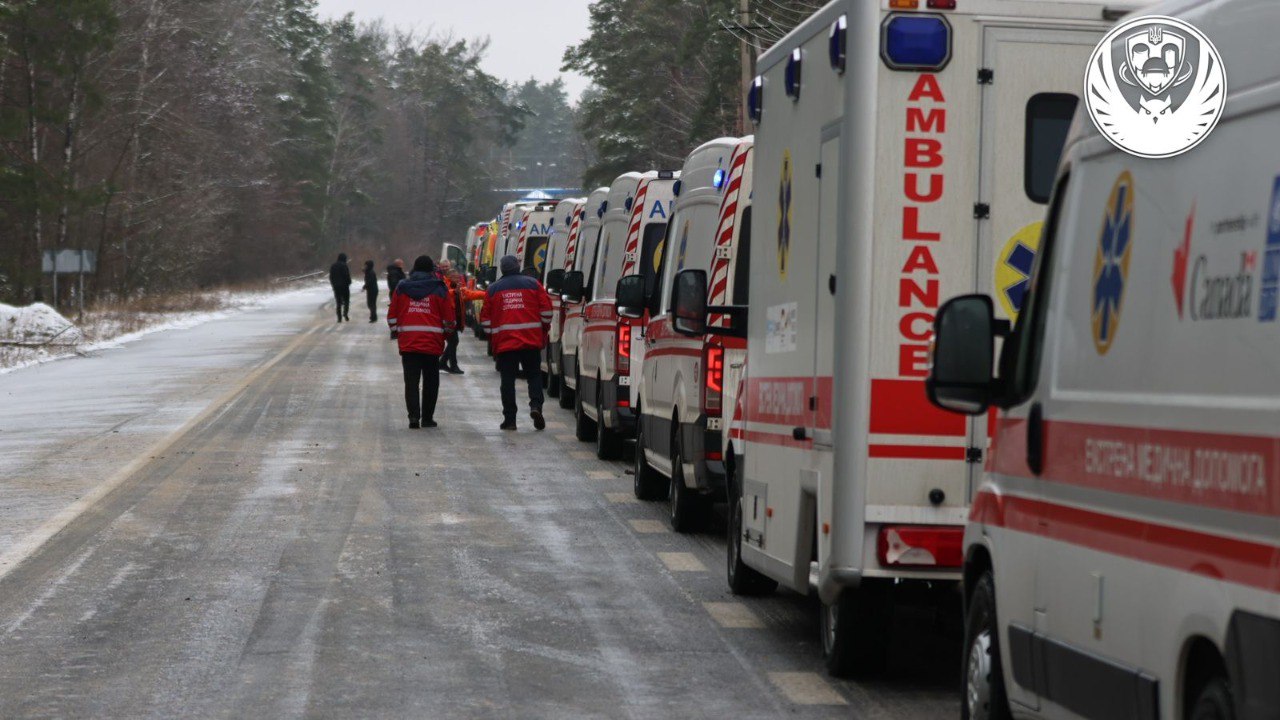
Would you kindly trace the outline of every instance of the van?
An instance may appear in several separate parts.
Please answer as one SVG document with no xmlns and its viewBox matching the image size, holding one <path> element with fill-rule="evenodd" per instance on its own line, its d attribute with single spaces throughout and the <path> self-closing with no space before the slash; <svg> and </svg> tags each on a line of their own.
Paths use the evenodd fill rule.
<svg viewBox="0 0 1280 720">
<path fill-rule="evenodd" d="M 635 495 L 640 499 L 669 498 L 671 525 L 680 533 L 698 529 L 709 514 L 710 503 L 724 498 L 724 445 L 722 416 L 726 361 L 742 366 L 744 352 L 731 359 L 725 357 L 726 344 L 745 349 L 745 343 L 716 336 L 687 337 L 673 331 L 669 289 L 677 274 L 687 268 L 718 269 L 711 284 L 722 291 L 732 284 L 737 248 L 736 235 L 750 192 L 751 139 L 721 138 L 702 144 L 689 155 L 682 170 L 659 280 L 645 298 L 651 317 L 644 336 L 643 369 L 634 392 L 638 419 L 634 477 Z M 626 315 L 625 301 L 620 301 L 619 312 Z"/>
<path fill-rule="evenodd" d="M 938 314 L 930 393 L 939 406 L 972 414 L 998 407 L 984 479 L 973 502 L 963 544 L 967 615 L 964 680 L 966 716 L 1177 718 L 1276 718 L 1280 716 L 1280 339 L 1276 322 L 1280 258 L 1280 63 L 1268 40 L 1280 21 L 1280 3 L 1227 0 L 1160 4 L 1143 12 L 1185 20 L 1207 36 L 1221 54 L 1229 92 L 1217 127 L 1198 146 L 1176 157 L 1144 159 L 1119 150 L 1098 133 L 1082 107 L 1058 171 L 1024 306 L 1012 330 L 993 311 L 999 299 L 980 293 L 950 300 Z"/>
<path fill-rule="evenodd" d="M 581 228 L 577 237 L 571 239 L 566 258 L 566 273 L 562 286 L 562 313 L 564 318 L 562 323 L 560 361 L 561 368 L 559 406 L 564 409 L 573 409 L 577 393 L 577 383 L 578 351 L 586 321 L 584 313 L 587 302 L 591 300 L 586 277 L 594 261 L 610 187 L 600 187 L 590 193 L 582 211 Z"/>
<path fill-rule="evenodd" d="M 642 334 L 648 317 L 619 317 L 616 307 L 616 290 L 621 277 L 639 275 L 643 284 L 656 276 L 654 258 L 660 256 L 674 197 L 675 173 L 652 171 L 644 174 L 633 172 L 619 176 L 610 187 L 602 222 L 600 238 L 590 273 L 586 275 L 592 298 L 583 309 L 585 323 L 578 350 L 575 432 L 580 441 L 595 440 L 598 458 L 614 459 L 621 455 L 623 441 L 634 431 L 635 417 L 630 400 L 630 391 L 643 360 Z"/>
<path fill-rule="evenodd" d="M 553 317 L 548 334 L 548 343 L 543 353 L 542 366 L 548 396 L 558 398 L 561 391 L 561 339 L 565 309 L 560 296 L 566 265 L 572 262 L 572 258 L 568 256 L 571 244 L 576 247 L 576 238 L 582 226 L 582 209 L 586 202 L 586 198 L 564 200 L 557 206 L 551 223 L 545 263 L 540 279 L 544 284 L 550 297 L 553 310 Z"/>
<path fill-rule="evenodd" d="M 557 201 L 547 201 L 525 208 L 523 213 L 519 213 L 516 228 L 517 241 L 511 253 L 520 260 L 522 271 L 528 271 L 536 274 L 541 282 L 544 269 L 548 244 Z"/>
<path fill-rule="evenodd" d="M 985 419 L 954 416 L 929 405 L 924 392 L 935 313 L 943 295 L 1002 285 L 1022 266 L 1044 208 L 1042 179 L 1053 174 L 1089 53 L 1107 28 L 1114 4 L 1090 0 L 1033 3 L 1004 0 L 942 2 L 840 0 L 826 5 L 760 57 L 747 108 L 756 126 L 748 304 L 730 313 L 728 327 L 706 324 L 707 272 L 688 269 L 676 277 L 675 329 L 698 337 L 707 333 L 748 338 L 740 451 L 729 489 L 729 582 L 736 593 L 779 585 L 819 596 L 821 637 L 828 670 L 838 675 L 879 670 L 891 640 L 888 619 L 897 600 L 915 595 L 947 603 L 959 589 L 963 528 L 985 450 Z"/>
</svg>

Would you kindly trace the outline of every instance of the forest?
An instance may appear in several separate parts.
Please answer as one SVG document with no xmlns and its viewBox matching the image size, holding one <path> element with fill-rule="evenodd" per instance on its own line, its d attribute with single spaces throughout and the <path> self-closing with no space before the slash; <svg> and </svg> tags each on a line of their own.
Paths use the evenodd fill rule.
<svg viewBox="0 0 1280 720">
<path fill-rule="evenodd" d="M 455 239 L 470 223 L 492 216 L 511 188 L 538 186 L 594 187 L 629 169 L 676 168 L 693 144 L 717 135 L 740 132 L 741 50 L 760 50 L 819 4 L 797 0 L 751 0 L 745 16 L 739 0 L 599 0 L 592 5 L 590 35 L 565 53 L 565 69 L 583 72 L 593 85 L 575 105 L 559 80 L 514 82 L 490 76 L 481 67 L 488 41 L 449 33 L 424 35 L 353 18 L 321 19 L 312 0 L 0 0 L 0 302 L 52 301 L 50 276 L 42 272 L 42 256 L 52 250 L 90 251 L 97 267 L 84 281 L 89 299 L 122 298 L 253 281 L 318 270 L 340 249 L 357 258 L 407 256 Z M 59 302 L 78 290 L 74 283 L 62 283 Z"/>
</svg>

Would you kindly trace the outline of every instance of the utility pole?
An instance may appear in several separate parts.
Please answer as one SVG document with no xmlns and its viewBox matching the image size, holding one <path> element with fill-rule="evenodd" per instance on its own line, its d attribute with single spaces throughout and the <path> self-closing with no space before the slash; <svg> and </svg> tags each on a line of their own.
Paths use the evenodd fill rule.
<svg viewBox="0 0 1280 720">
<path fill-rule="evenodd" d="M 754 79 L 755 49 L 754 44 L 749 33 L 740 46 L 741 78 L 741 84 L 739 96 L 739 135 L 745 135 L 748 131 L 747 92 Z M 753 26 L 750 4 L 751 0 L 740 0 L 738 21 L 740 26 L 745 28 Z"/>
</svg>

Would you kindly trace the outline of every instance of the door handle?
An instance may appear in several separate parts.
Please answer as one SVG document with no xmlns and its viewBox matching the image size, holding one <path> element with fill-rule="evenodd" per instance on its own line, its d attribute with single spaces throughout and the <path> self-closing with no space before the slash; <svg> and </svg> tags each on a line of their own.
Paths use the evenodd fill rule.
<svg viewBox="0 0 1280 720">
<path fill-rule="evenodd" d="M 1027 466 L 1037 477 L 1043 472 L 1044 460 L 1044 428 L 1043 409 L 1041 403 L 1033 403 L 1028 419 L 1027 432 Z"/>
<path fill-rule="evenodd" d="M 803 441 L 807 439 L 807 429 L 804 427 L 794 427 L 792 433 L 793 439 L 797 441 Z"/>
</svg>

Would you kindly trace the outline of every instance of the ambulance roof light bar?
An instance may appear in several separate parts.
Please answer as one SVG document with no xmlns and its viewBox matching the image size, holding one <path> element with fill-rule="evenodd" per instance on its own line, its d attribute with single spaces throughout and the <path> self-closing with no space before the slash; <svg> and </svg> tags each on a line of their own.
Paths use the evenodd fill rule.
<svg viewBox="0 0 1280 720">
<path fill-rule="evenodd" d="M 951 27 L 943 16 L 934 14 L 894 14 L 887 17 L 881 26 L 881 58 L 890 69 L 908 71 L 939 71 L 949 63 L 952 53 Z"/>
</svg>

